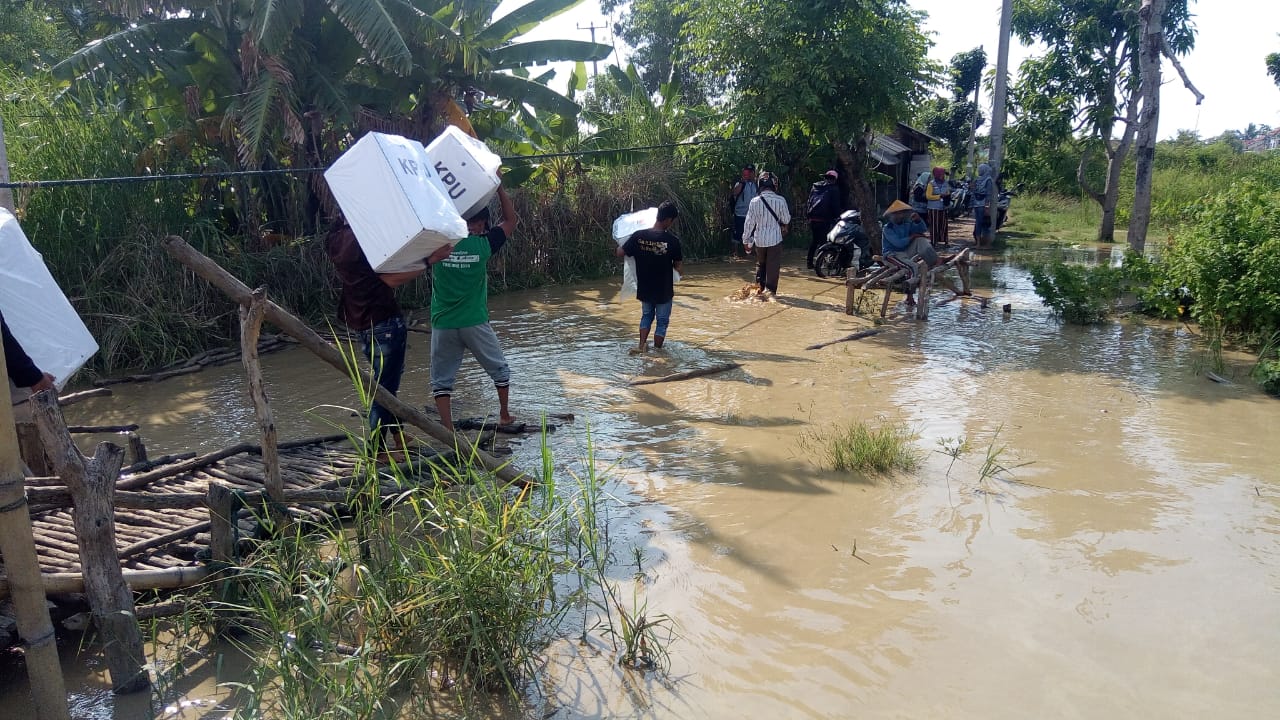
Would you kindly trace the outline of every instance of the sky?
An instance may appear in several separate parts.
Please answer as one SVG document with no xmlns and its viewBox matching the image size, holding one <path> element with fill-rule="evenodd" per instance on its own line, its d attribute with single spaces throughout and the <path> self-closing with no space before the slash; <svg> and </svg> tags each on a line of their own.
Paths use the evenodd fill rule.
<svg viewBox="0 0 1280 720">
<path fill-rule="evenodd" d="M 1243 130 L 1250 122 L 1280 128 L 1280 89 L 1266 72 L 1264 59 L 1270 52 L 1280 52 L 1280 2 L 1247 0 L 1191 0 L 1197 32 L 1196 47 L 1181 61 L 1191 80 L 1206 98 L 1199 107 L 1168 61 L 1163 66 L 1165 82 L 1161 96 L 1160 138 L 1171 138 L 1181 130 L 1193 130 L 1208 139 L 1228 130 Z M 934 43 L 929 57 L 945 65 L 954 54 L 983 45 L 993 66 L 998 48 L 1000 0 L 909 0 L 912 6 L 929 14 L 924 26 Z M 525 39 L 556 38 L 590 39 L 587 24 L 612 26 L 610 20 L 601 13 L 597 0 L 586 1 L 539 28 Z M 1034 54 L 1034 49 L 1020 45 L 1015 38 L 1010 47 L 1010 67 L 1015 70 L 1020 61 Z M 499 9 L 499 15 L 524 4 L 528 0 L 505 0 Z M 562 89 L 572 66 L 565 66 L 552 84 Z M 614 42 L 610 30 L 596 30 L 597 42 Z M 623 65 L 626 59 L 626 48 L 619 44 Z M 990 96 L 982 99 L 989 108 Z"/>
</svg>

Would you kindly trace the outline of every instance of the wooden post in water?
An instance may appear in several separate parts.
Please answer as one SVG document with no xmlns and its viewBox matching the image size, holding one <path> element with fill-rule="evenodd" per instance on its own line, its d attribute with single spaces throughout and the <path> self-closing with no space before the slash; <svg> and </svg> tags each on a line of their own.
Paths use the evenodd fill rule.
<svg viewBox="0 0 1280 720">
<path fill-rule="evenodd" d="M 853 265 L 847 270 L 846 279 L 846 296 L 845 315 L 852 315 L 856 314 L 856 293 L 858 289 L 854 283 L 854 280 L 858 271 L 858 263 L 855 258 Z"/>
<path fill-rule="evenodd" d="M 246 306 L 252 303 L 252 292 L 247 286 L 209 258 L 193 248 L 179 237 L 169 236 L 162 241 L 165 250 L 171 257 L 220 290 L 238 304 Z M 346 361 L 338 349 L 321 337 L 299 319 L 268 299 L 265 304 L 265 318 L 345 376 L 349 371 Z M 374 390 L 374 399 L 401 420 L 421 429 L 434 438 L 454 448 L 466 442 L 418 409 L 404 402 L 377 383 L 371 374 L 361 367 L 359 380 Z M 508 463 L 500 460 L 477 448 L 468 452 L 468 456 L 473 457 L 485 468 L 506 482 L 526 483 L 531 480 Z"/>
<path fill-rule="evenodd" d="M 258 354 L 258 341 L 266 308 L 266 288 L 260 287 L 252 292 L 250 305 L 240 307 L 242 361 L 245 368 L 249 386 L 249 392 L 254 408 L 262 440 L 261 451 L 265 471 L 264 488 L 269 499 L 269 514 L 273 519 L 284 500 L 283 485 L 277 442 L 277 434 L 272 412 L 266 392 Z"/>
<path fill-rule="evenodd" d="M 0 550 L 16 616 L 17 629 L 25 647 L 24 656 L 37 720 L 69 720 L 70 712 L 54 632 L 47 605 L 25 493 L 25 479 L 19 454 L 8 383 L 0 392 Z M 0 346 L 0 366 L 5 365 L 3 350 Z"/>
<path fill-rule="evenodd" d="M 142 635 L 134 611 L 133 595 L 124 579 L 117 554 L 113 497 L 125 453 L 116 445 L 105 442 L 98 445 L 93 458 L 87 459 L 80 453 L 67 429 L 54 391 L 45 391 L 34 396 L 31 401 L 37 425 L 54 467 L 72 494 L 74 525 L 86 590 L 94 623 L 101 635 L 114 692 L 121 694 L 146 689 L 149 685 Z"/>
</svg>

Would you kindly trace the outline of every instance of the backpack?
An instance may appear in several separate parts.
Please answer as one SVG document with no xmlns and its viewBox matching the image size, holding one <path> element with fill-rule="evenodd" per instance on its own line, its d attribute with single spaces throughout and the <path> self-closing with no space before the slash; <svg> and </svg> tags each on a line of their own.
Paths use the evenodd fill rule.
<svg viewBox="0 0 1280 720">
<path fill-rule="evenodd" d="M 811 218 L 834 219 L 838 216 L 840 209 L 840 202 L 838 186 L 821 183 L 815 183 L 812 187 L 806 209 L 806 216 Z"/>
</svg>

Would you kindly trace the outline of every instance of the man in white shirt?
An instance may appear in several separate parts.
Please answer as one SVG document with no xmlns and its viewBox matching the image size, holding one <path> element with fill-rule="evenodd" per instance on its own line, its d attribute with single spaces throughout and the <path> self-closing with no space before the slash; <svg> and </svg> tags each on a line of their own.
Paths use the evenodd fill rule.
<svg viewBox="0 0 1280 720">
<path fill-rule="evenodd" d="M 759 288 L 757 294 L 762 296 L 766 291 L 776 295 L 779 277 L 783 237 L 792 218 L 785 199 L 777 193 L 777 181 L 773 173 L 761 173 L 759 184 L 760 194 L 751 201 L 746 217 L 744 229 L 744 244 L 755 247 L 757 259 L 756 283 Z"/>
</svg>

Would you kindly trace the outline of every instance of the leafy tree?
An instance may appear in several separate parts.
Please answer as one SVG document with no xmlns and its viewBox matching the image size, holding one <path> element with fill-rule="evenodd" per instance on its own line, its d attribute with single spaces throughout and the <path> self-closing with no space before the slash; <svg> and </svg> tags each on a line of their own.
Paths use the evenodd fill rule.
<svg viewBox="0 0 1280 720">
<path fill-rule="evenodd" d="M 870 131 L 908 117 L 912 107 L 918 106 L 930 68 L 926 59 L 928 41 L 921 29 L 922 15 L 902 0 L 882 0 L 873 3 L 854 0 L 816 0 L 810 3 L 778 2 L 732 4 L 717 0 L 689 0 L 684 6 L 688 13 L 688 28 L 700 71 L 710 73 L 727 84 L 727 106 L 732 117 L 725 130 L 769 131 L 783 138 L 819 142 L 831 146 L 845 177 L 849 178 L 851 200 L 861 210 L 868 233 L 879 241 L 876 206 L 868 176 Z"/>
<path fill-rule="evenodd" d="M 1280 53 L 1271 53 L 1266 58 L 1266 65 L 1268 74 L 1272 76 L 1278 87 L 1280 87 Z"/>
<path fill-rule="evenodd" d="M 614 33 L 634 48 L 630 59 L 642 78 L 643 86 L 650 93 L 658 92 L 660 86 L 674 81 L 680 85 L 682 99 L 691 104 L 701 104 L 721 89 L 712 76 L 696 69 L 687 31 L 688 16 L 684 0 L 601 0 L 601 9 L 607 13 L 626 8 L 614 28 Z"/>
<path fill-rule="evenodd" d="M 1048 47 L 1044 55 L 1027 60 L 1021 67 L 1019 85 L 1011 95 L 1023 102 L 1017 113 L 1021 119 L 1031 117 L 1042 127 L 1062 136 L 1064 118 L 1071 124 L 1068 133 L 1082 132 L 1094 142 L 1084 143 L 1076 177 L 1082 189 L 1103 208 L 1098 239 L 1113 242 L 1122 171 L 1137 132 L 1139 78 L 1138 67 L 1139 47 L 1137 5 L 1127 0 L 1014 0 L 1013 30 L 1025 43 L 1040 42 Z M 1172 0 L 1167 7 L 1164 25 L 1172 46 L 1181 52 L 1189 48 L 1193 37 L 1186 0 Z M 1103 187 L 1098 188 L 1089 181 L 1090 149 L 1101 147 L 1108 163 Z"/>
<path fill-rule="evenodd" d="M 52 59 L 60 57 L 74 49 L 74 37 L 60 17 L 53 16 L 29 0 L 0 0 L 0 65 L 26 72 L 46 69 Z"/>
<path fill-rule="evenodd" d="M 986 55 L 982 48 L 975 49 L 954 55 L 949 68 L 949 78 L 953 95 L 950 99 L 939 97 L 927 103 L 921 113 L 921 121 L 928 133 L 945 141 L 951 151 L 953 172 L 960 164 L 960 160 L 964 155 L 964 148 L 976 129 L 985 122 L 976 102 L 968 99 L 972 95 L 976 95 L 986 63 Z"/>
</svg>

